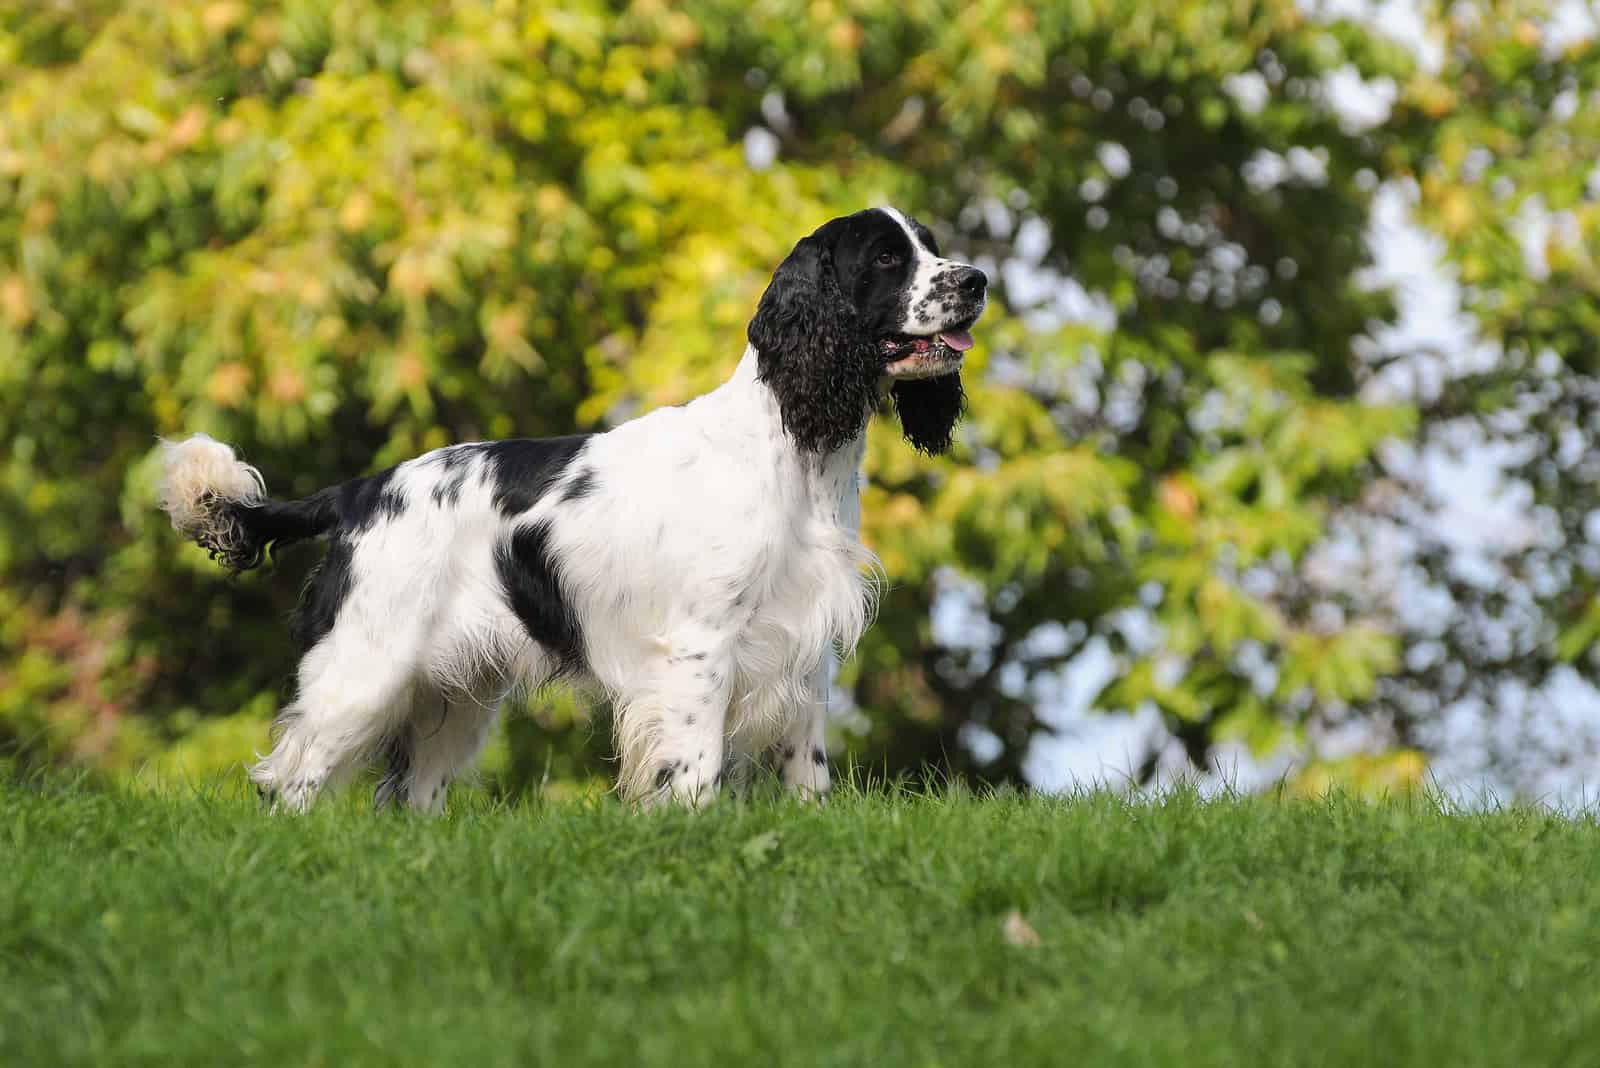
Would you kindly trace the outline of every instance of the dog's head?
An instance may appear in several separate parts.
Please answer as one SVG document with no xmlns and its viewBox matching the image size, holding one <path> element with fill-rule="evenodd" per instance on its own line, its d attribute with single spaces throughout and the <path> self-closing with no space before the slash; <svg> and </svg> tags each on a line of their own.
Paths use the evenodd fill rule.
<svg viewBox="0 0 1600 1068">
<path fill-rule="evenodd" d="M 838 449 L 856 437 L 887 386 L 894 400 L 907 441 L 931 455 L 947 449 L 964 400 L 959 374 L 964 352 L 974 344 L 969 330 L 985 309 L 987 276 L 975 267 L 943 258 L 929 230 L 893 208 L 876 208 L 832 220 L 801 241 L 778 268 L 748 328 L 748 339 L 758 354 L 758 374 L 775 392 L 785 429 L 804 450 L 823 452 Z"/>
</svg>

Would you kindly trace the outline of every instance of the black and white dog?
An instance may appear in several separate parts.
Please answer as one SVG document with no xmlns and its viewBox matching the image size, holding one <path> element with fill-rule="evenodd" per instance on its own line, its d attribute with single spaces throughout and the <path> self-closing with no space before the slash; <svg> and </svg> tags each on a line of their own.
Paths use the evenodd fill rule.
<svg viewBox="0 0 1600 1068">
<path fill-rule="evenodd" d="M 596 686 L 614 702 L 622 791 L 629 799 L 701 803 L 716 795 L 727 768 L 738 773 L 775 751 L 788 789 L 821 794 L 831 784 L 823 746 L 829 654 L 852 651 L 872 613 L 874 559 L 859 540 L 859 473 L 868 418 L 892 396 L 908 442 L 929 454 L 946 450 L 964 402 L 958 370 L 986 301 L 984 272 L 941 257 L 929 230 L 893 208 L 879 208 L 832 220 L 800 242 L 777 270 L 748 328 L 748 347 L 729 381 L 708 394 L 595 435 L 460 444 L 289 502 L 269 498 L 260 473 L 205 434 L 165 443 L 161 503 L 176 529 L 235 571 L 258 567 L 270 547 L 326 537 L 327 554 L 308 586 L 294 627 L 304 647 L 296 697 L 277 720 L 275 745 L 250 773 L 263 790 L 293 810 L 308 807 L 323 787 L 382 755 L 389 765 L 377 798 L 436 812 L 450 780 L 474 764 L 508 691 L 564 676 Z"/>
</svg>

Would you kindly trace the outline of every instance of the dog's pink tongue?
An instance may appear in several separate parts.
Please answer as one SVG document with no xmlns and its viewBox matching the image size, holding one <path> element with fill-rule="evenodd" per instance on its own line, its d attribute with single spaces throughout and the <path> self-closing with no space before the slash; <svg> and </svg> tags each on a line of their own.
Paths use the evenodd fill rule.
<svg viewBox="0 0 1600 1068">
<path fill-rule="evenodd" d="M 941 332 L 937 335 L 940 340 L 951 349 L 960 352 L 970 349 L 974 344 L 974 340 L 969 331 L 963 330 Z"/>
</svg>

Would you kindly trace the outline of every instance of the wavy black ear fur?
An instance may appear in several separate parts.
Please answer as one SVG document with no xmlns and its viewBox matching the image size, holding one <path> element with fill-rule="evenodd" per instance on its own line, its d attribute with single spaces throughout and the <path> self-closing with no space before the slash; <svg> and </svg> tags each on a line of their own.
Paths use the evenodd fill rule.
<svg viewBox="0 0 1600 1068">
<path fill-rule="evenodd" d="M 774 391 L 785 430 L 802 450 L 823 454 L 843 447 L 859 435 L 876 402 L 881 362 L 872 339 L 864 335 L 855 312 L 840 291 L 833 264 L 833 244 L 839 230 L 831 222 L 800 242 L 776 271 L 746 332 L 750 343 L 758 352 L 758 377 Z"/>
<path fill-rule="evenodd" d="M 959 372 L 925 379 L 896 381 L 892 389 L 892 397 L 901 422 L 904 438 L 917 449 L 929 455 L 938 455 L 950 449 L 954 427 L 965 409 L 965 396 Z"/>
</svg>

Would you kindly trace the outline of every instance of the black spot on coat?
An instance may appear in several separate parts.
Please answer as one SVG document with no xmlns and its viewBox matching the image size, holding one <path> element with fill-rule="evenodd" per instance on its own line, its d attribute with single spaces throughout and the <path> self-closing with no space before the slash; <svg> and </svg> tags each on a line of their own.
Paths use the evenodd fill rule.
<svg viewBox="0 0 1600 1068">
<path fill-rule="evenodd" d="M 431 492 L 431 498 L 437 506 L 454 506 L 458 504 L 462 490 L 471 470 L 471 461 L 478 451 L 474 446 L 467 445 L 442 449 L 436 455 L 435 462 L 439 468 L 439 474 Z"/>
<path fill-rule="evenodd" d="M 563 672 L 577 669 L 583 663 L 583 639 L 577 616 L 564 591 L 557 560 L 550 543 L 551 531 L 548 520 L 517 527 L 496 549 L 495 565 L 508 603 L 531 637 L 557 657 Z"/>
<path fill-rule="evenodd" d="M 579 501 L 592 495 L 596 489 L 598 484 L 596 474 L 592 468 L 584 467 L 569 481 L 564 488 L 560 499 L 564 502 Z"/>
</svg>

